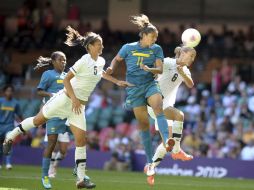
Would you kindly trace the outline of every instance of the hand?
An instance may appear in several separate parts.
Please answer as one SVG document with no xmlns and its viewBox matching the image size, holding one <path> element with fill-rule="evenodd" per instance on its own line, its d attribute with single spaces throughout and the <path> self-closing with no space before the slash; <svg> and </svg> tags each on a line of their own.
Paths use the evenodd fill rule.
<svg viewBox="0 0 254 190">
<path fill-rule="evenodd" d="M 72 111 L 76 114 L 78 115 L 81 114 L 81 105 L 80 101 L 76 98 L 74 99 L 72 99 Z"/>
<path fill-rule="evenodd" d="M 111 75 L 113 72 L 112 68 L 110 67 L 108 67 L 105 72 L 107 75 Z"/>
<path fill-rule="evenodd" d="M 126 81 L 120 81 L 120 79 L 117 83 L 118 86 L 123 87 L 131 87 L 136 85 L 130 83 Z"/>
<path fill-rule="evenodd" d="M 185 75 L 184 71 L 183 70 L 183 66 L 179 65 L 178 64 L 177 69 L 178 73 L 181 75 Z"/>
<path fill-rule="evenodd" d="M 141 64 L 140 63 L 140 68 L 144 70 L 145 71 L 149 72 L 150 70 L 150 69 L 147 65 Z"/>
</svg>

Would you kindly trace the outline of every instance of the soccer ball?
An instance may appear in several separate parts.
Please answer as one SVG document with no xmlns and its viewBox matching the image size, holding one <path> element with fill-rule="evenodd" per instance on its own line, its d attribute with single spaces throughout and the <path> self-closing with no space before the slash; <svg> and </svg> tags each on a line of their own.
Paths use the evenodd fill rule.
<svg viewBox="0 0 254 190">
<path fill-rule="evenodd" d="M 192 48 L 197 46 L 200 42 L 201 38 L 201 36 L 198 30 L 197 30 L 193 28 L 188 28 L 190 29 L 186 29 L 182 34 L 181 38 L 183 45 L 188 47 L 192 47 Z"/>
</svg>

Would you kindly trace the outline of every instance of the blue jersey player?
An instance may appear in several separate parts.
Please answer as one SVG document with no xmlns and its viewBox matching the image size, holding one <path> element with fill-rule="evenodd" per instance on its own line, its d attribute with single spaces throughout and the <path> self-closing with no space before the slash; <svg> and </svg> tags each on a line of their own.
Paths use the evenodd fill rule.
<svg viewBox="0 0 254 190">
<path fill-rule="evenodd" d="M 66 74 L 64 71 L 66 63 L 66 58 L 65 53 L 58 51 L 52 53 L 51 58 L 41 57 L 38 58 L 38 63 L 36 67 L 44 66 L 43 64 L 47 63 L 53 65 L 54 69 L 45 71 L 42 75 L 40 82 L 37 88 L 38 95 L 44 97 L 44 104 L 56 93 L 64 87 L 63 80 Z M 68 144 L 68 139 L 63 141 L 59 138 L 65 135 L 69 136 L 66 131 L 68 127 L 65 125 L 66 119 L 63 120 L 59 118 L 53 118 L 48 120 L 46 124 L 46 130 L 48 142 L 43 154 L 42 165 L 42 183 L 45 188 L 52 188 L 49 179 L 48 180 L 49 167 L 52 168 L 49 164 L 54 165 L 51 160 L 56 158 L 52 158 L 52 154 L 58 140 L 59 142 L 60 152 L 57 154 L 59 158 L 56 159 L 63 159 L 66 153 Z"/>
<path fill-rule="evenodd" d="M 133 87 L 127 87 L 126 90 L 127 91 L 126 106 L 132 108 L 139 125 L 141 139 L 146 153 L 147 160 L 147 164 L 145 167 L 145 173 L 149 176 L 151 176 L 151 181 L 153 181 L 154 170 L 151 166 L 153 153 L 149 127 L 149 118 L 147 110 L 147 105 L 150 105 L 155 113 L 163 143 L 167 150 L 171 151 L 174 145 L 174 140 L 169 138 L 167 127 L 167 122 L 164 115 L 162 107 L 162 95 L 154 76 L 157 74 L 161 74 L 163 70 L 163 60 L 164 58 L 162 49 L 159 45 L 155 44 L 158 36 L 158 31 L 155 26 L 150 23 L 148 17 L 144 15 L 132 16 L 131 22 L 135 24 L 139 27 L 139 31 L 140 41 L 126 44 L 122 47 L 111 63 L 111 66 L 106 71 L 107 74 L 112 74 L 115 64 L 124 60 L 127 68 L 126 77 L 127 82 L 136 85 Z"/>
<path fill-rule="evenodd" d="M 13 98 L 14 87 L 11 85 L 6 85 L 3 90 L 4 90 L 4 97 L 1 97 L 0 100 L 0 139 L 1 143 L 0 148 L 0 158 L 2 158 L 2 142 L 3 142 L 6 135 L 9 131 L 13 130 L 14 126 L 15 117 L 18 116 L 20 120 L 22 120 L 22 116 L 20 107 L 17 100 Z M 10 154 L 6 156 L 6 169 L 8 169 L 8 170 L 12 169 L 11 158 L 11 154 Z M 1 164 L 0 166 L 1 168 Z"/>
</svg>

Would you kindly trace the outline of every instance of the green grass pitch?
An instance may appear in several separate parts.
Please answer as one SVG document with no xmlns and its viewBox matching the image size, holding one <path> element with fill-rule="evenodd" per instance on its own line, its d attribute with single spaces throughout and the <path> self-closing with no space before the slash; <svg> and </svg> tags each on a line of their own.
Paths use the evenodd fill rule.
<svg viewBox="0 0 254 190">
<path fill-rule="evenodd" d="M 143 173 L 139 172 L 109 172 L 98 170 L 89 170 L 87 173 L 96 184 L 97 185 L 96 190 L 254 190 L 254 180 L 226 179 L 214 179 L 206 178 L 186 177 L 166 176 L 160 175 L 156 176 L 155 180 L 155 184 L 152 188 L 146 184 L 146 177 Z M 7 172 L 4 167 L 0 171 L 0 190 L 41 190 L 45 189 L 41 186 L 40 176 L 41 172 L 41 167 L 27 166 L 14 166 L 13 170 Z M 72 174 L 72 168 L 59 168 L 57 177 L 51 180 L 52 186 L 53 186 L 52 190 L 75 190 L 75 178 Z"/>
</svg>

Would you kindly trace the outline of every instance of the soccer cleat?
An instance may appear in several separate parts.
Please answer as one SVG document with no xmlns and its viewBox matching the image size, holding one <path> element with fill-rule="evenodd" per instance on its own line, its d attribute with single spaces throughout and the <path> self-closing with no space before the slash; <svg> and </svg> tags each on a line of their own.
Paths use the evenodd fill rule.
<svg viewBox="0 0 254 190">
<path fill-rule="evenodd" d="M 48 172 L 48 176 L 51 178 L 55 178 L 56 176 L 56 167 L 52 166 L 51 165 Z"/>
<path fill-rule="evenodd" d="M 77 181 L 76 186 L 78 189 L 84 188 L 91 189 L 96 187 L 96 185 L 92 182 L 91 181 L 89 177 L 87 176 L 85 176 L 85 178 L 83 180 Z"/>
<path fill-rule="evenodd" d="M 146 164 L 144 168 L 144 172 L 147 176 L 151 176 L 155 175 L 155 171 L 154 166 L 150 163 L 148 164 Z"/>
<path fill-rule="evenodd" d="M 7 170 L 11 170 L 12 169 L 12 165 L 10 164 L 6 164 L 6 168 Z"/>
<path fill-rule="evenodd" d="M 51 189 L 52 187 L 50 183 L 50 181 L 48 177 L 49 176 L 44 176 L 42 179 L 42 184 L 45 189 Z"/>
<path fill-rule="evenodd" d="M 167 140 L 166 149 L 167 152 L 171 152 L 172 151 L 175 144 L 175 140 L 172 138 L 170 138 Z"/>
<path fill-rule="evenodd" d="M 9 140 L 7 139 L 6 138 L 3 144 L 3 154 L 5 155 L 9 155 L 10 154 L 13 141 L 10 139 Z"/>
<path fill-rule="evenodd" d="M 189 155 L 182 150 L 181 150 L 177 153 L 172 153 L 171 156 L 174 160 L 176 160 L 189 161 L 193 159 L 193 156 L 191 155 Z"/>
<path fill-rule="evenodd" d="M 151 186 L 153 186 L 155 181 L 154 179 L 154 175 L 150 176 L 148 176 L 147 179 L 147 183 Z"/>
</svg>

